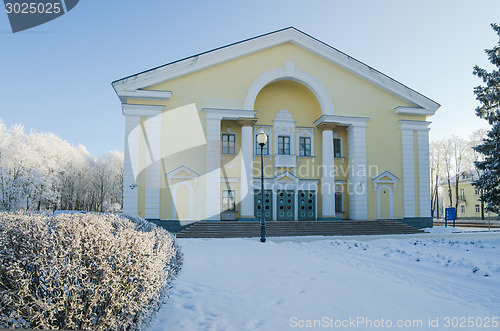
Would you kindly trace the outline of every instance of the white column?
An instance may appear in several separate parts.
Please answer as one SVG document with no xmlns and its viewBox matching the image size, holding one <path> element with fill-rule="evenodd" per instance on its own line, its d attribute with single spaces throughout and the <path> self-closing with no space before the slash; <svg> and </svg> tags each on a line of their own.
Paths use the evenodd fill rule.
<svg viewBox="0 0 500 331">
<path fill-rule="evenodd" d="M 146 124 L 146 135 L 145 139 L 146 143 L 145 160 L 145 213 L 144 217 L 147 219 L 160 219 L 160 193 L 161 175 L 160 171 L 161 137 L 161 114 L 156 116 L 148 118 Z"/>
<path fill-rule="evenodd" d="M 322 183 L 322 217 L 327 218 L 335 217 L 335 181 L 334 174 L 333 135 L 333 131 L 332 127 L 324 127 L 322 133 L 322 160 L 323 164 Z"/>
<path fill-rule="evenodd" d="M 133 216 L 138 216 L 138 183 L 137 181 L 139 161 L 139 132 L 138 128 L 140 124 L 140 116 L 134 115 L 125 115 L 125 136 L 124 157 L 123 180 L 123 213 Z"/>
<path fill-rule="evenodd" d="M 206 120 L 207 130 L 207 160 L 206 167 L 207 165 L 206 182 L 206 220 L 220 220 L 221 206 L 220 172 L 221 152 L 221 117 L 215 118 L 211 117 L 207 114 Z"/>
<path fill-rule="evenodd" d="M 420 217 L 431 217 L 431 203 L 430 180 L 429 148 L 429 130 L 430 129 L 426 128 L 418 131 L 418 153 L 419 175 L 419 189 L 420 197 L 419 195 L 420 207 Z"/>
<path fill-rule="evenodd" d="M 415 180 L 414 157 L 414 138 L 412 129 L 402 129 L 402 153 L 403 175 L 404 217 L 415 217 Z"/>
<path fill-rule="evenodd" d="M 241 199 L 240 206 L 240 216 L 243 218 L 255 218 L 254 214 L 253 173 L 252 163 L 253 159 L 253 121 L 247 123 L 243 121 L 241 131 L 241 155 L 240 178 L 240 195 Z"/>
<path fill-rule="evenodd" d="M 349 177 L 349 215 L 351 220 L 368 220 L 367 210 L 368 212 L 367 199 L 367 168 L 366 145 L 366 124 L 356 123 L 351 125 L 347 128 L 348 136 L 348 155 Z"/>
<path fill-rule="evenodd" d="M 431 217 L 430 184 L 429 155 L 429 147 L 428 126 L 431 122 L 421 121 L 400 120 L 402 133 L 403 179 L 404 207 L 404 217 L 415 217 L 417 208 L 419 212 L 419 217 Z M 417 132 L 417 160 L 415 160 L 414 137 L 414 132 Z M 420 203 L 418 207 L 415 203 L 416 195 L 416 185 L 418 185 L 419 193 L 418 197 Z M 419 182 L 415 183 L 415 172 L 418 171 Z"/>
</svg>

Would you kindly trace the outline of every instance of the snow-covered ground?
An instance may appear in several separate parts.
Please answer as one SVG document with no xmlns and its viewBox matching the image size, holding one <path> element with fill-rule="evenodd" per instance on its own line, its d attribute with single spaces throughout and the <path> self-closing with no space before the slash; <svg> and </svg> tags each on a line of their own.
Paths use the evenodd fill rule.
<svg viewBox="0 0 500 331">
<path fill-rule="evenodd" d="M 183 269 L 175 283 L 168 301 L 159 312 L 150 330 L 271 330 L 304 329 L 317 328 L 371 330 L 380 329 L 437 330 L 468 329 L 489 330 L 500 329 L 500 232 L 476 232 L 448 233 L 452 230 L 436 228 L 428 234 L 406 236 L 320 237 L 271 238 L 264 244 L 257 239 L 179 239 L 185 256 Z"/>
</svg>

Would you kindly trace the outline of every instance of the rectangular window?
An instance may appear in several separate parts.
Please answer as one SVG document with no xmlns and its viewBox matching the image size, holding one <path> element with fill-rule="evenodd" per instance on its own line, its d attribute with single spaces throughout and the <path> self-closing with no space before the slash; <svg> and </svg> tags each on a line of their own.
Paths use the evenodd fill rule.
<svg viewBox="0 0 500 331">
<path fill-rule="evenodd" d="M 336 192 L 335 195 L 335 212 L 338 213 L 342 213 L 343 211 L 343 199 L 342 192 Z"/>
<path fill-rule="evenodd" d="M 339 158 L 342 157 L 341 142 L 343 141 L 339 138 L 334 138 L 334 156 L 335 158 Z"/>
<path fill-rule="evenodd" d="M 263 151 L 262 149 L 263 155 L 269 155 L 269 143 L 270 145 L 269 135 L 266 134 L 267 138 L 267 142 L 263 147 Z M 260 155 L 261 153 L 261 147 L 257 141 L 257 136 L 256 134 L 255 143 L 256 148 L 255 153 L 256 155 Z"/>
<path fill-rule="evenodd" d="M 235 154 L 236 139 L 236 135 L 233 133 L 223 133 L 222 136 L 222 154 Z"/>
<path fill-rule="evenodd" d="M 234 190 L 223 190 L 222 193 L 222 211 L 236 211 L 235 192 Z"/>
<path fill-rule="evenodd" d="M 299 137 L 299 156 L 311 156 L 311 138 L 307 137 Z"/>
<path fill-rule="evenodd" d="M 459 191 L 459 200 L 465 201 L 465 192 L 463 188 L 460 188 Z"/>
<path fill-rule="evenodd" d="M 278 139 L 278 154 L 281 155 L 290 155 L 290 137 L 286 136 L 279 136 Z"/>
<path fill-rule="evenodd" d="M 479 189 L 475 188 L 475 192 L 474 190 L 475 193 L 473 194 L 478 195 L 481 193 L 479 193 Z"/>
<path fill-rule="evenodd" d="M 476 204 L 475 207 L 475 213 L 479 213 L 480 211 L 480 205 Z"/>
<path fill-rule="evenodd" d="M 464 215 L 466 210 L 465 205 L 461 205 L 460 208 L 461 206 L 461 214 Z"/>
</svg>

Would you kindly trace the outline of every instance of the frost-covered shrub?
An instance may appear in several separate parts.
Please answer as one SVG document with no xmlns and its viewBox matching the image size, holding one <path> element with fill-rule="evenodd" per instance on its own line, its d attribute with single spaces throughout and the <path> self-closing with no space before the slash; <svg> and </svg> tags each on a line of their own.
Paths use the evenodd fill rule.
<svg viewBox="0 0 500 331">
<path fill-rule="evenodd" d="M 158 307 L 165 295 L 171 280 L 181 268 L 182 256 L 173 237 L 166 231 L 144 220 L 107 214 L 62 214 L 54 217 L 40 214 L 0 213 L 0 327 L 59 329 L 120 330 L 138 329 L 148 320 Z"/>
</svg>

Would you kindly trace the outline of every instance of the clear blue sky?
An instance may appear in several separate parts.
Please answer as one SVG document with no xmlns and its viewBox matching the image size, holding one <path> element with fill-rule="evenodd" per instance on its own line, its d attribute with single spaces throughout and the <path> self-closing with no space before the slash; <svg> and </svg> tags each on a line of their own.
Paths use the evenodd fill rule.
<svg viewBox="0 0 500 331">
<path fill-rule="evenodd" d="M 497 37 L 488 24 L 500 21 L 500 0 L 467 1 L 463 0 L 377 1 L 372 0 L 280 1 L 172 1 L 146 0 L 138 1 L 108 0 L 102 1 L 82 0 L 72 11 L 53 21 L 30 30 L 13 34 L 3 7 L 0 16 L 0 116 L 8 126 L 19 123 L 30 129 L 55 133 L 73 144 L 84 144 L 94 157 L 110 150 L 123 151 L 124 123 L 119 100 L 110 85 L 112 81 L 191 55 L 289 26 L 293 26 L 352 56 L 440 103 L 442 107 L 432 119 L 431 139 L 437 139 L 454 134 L 466 137 L 474 130 L 486 126 L 484 121 L 475 117 L 474 110 L 477 104 L 471 90 L 481 82 L 471 75 L 475 64 L 491 69 L 483 50 L 497 44 Z"/>
</svg>

